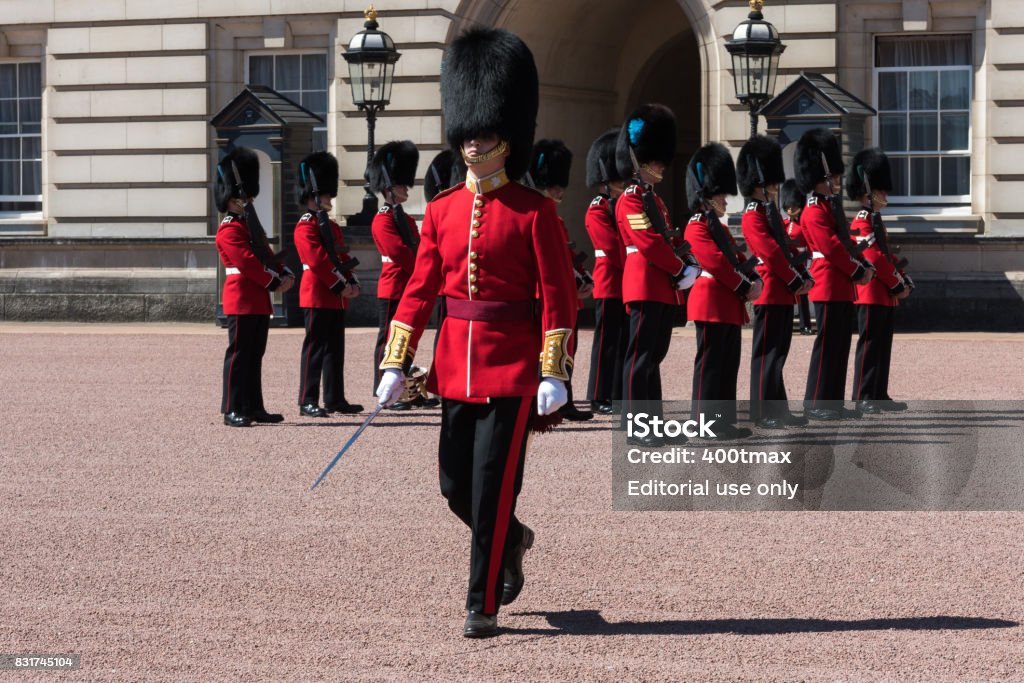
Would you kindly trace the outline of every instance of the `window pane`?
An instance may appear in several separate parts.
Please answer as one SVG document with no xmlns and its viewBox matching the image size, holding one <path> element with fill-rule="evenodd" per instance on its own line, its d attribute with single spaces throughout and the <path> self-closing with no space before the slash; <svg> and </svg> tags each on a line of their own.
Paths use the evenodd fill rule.
<svg viewBox="0 0 1024 683">
<path fill-rule="evenodd" d="M 964 150 L 968 149 L 969 143 L 969 115 L 966 113 L 957 113 L 953 114 L 941 114 L 941 150 Z"/>
<path fill-rule="evenodd" d="M 879 97 L 878 110 L 907 110 L 907 74 L 903 72 L 884 72 L 879 74 Z"/>
<path fill-rule="evenodd" d="M 16 195 L 20 194 L 20 163 L 16 161 L 7 161 L 5 162 L 0 162 L 0 195 Z"/>
<path fill-rule="evenodd" d="M 41 194 L 41 162 L 36 161 L 22 163 L 23 179 L 22 193 L 28 195 L 37 195 Z"/>
<path fill-rule="evenodd" d="M 14 160 L 19 158 L 19 138 L 0 138 L 0 160 Z"/>
<path fill-rule="evenodd" d="M 39 137 L 31 136 L 22 137 L 22 158 L 27 159 L 41 159 L 41 140 Z M 16 146 L 17 140 L 11 140 Z"/>
<path fill-rule="evenodd" d="M 12 98 L 17 96 L 16 64 L 0 64 L 0 98 Z"/>
<path fill-rule="evenodd" d="M 913 114 L 909 115 L 910 123 L 910 144 L 909 149 L 913 151 L 934 151 L 938 149 L 938 123 L 937 114 L 928 113 L 926 114 Z"/>
<path fill-rule="evenodd" d="M 876 42 L 876 66 L 882 67 L 903 66 L 909 67 L 967 65 L 971 65 L 971 39 L 969 35 L 936 35 L 915 38 L 903 37 L 879 37 Z"/>
<path fill-rule="evenodd" d="M 906 196 L 909 194 L 908 189 L 908 159 L 901 157 L 893 157 L 889 156 L 892 177 L 893 189 L 890 194 L 897 196 Z"/>
<path fill-rule="evenodd" d="M 255 85 L 261 85 L 273 87 L 273 56 L 251 56 L 249 63 L 249 83 Z"/>
<path fill-rule="evenodd" d="M 911 182 L 911 194 L 917 196 L 934 196 L 939 194 L 939 157 L 910 158 Z"/>
<path fill-rule="evenodd" d="M 880 146 L 887 151 L 907 151 L 907 116 L 904 114 L 879 114 L 879 122 Z"/>
<path fill-rule="evenodd" d="M 938 72 L 928 71 L 924 72 L 909 72 L 909 95 L 910 109 L 914 110 L 931 109 L 937 109 L 937 104 Z"/>
<path fill-rule="evenodd" d="M 312 135 L 313 142 L 312 143 L 312 147 L 313 151 L 319 151 L 326 150 L 327 144 L 327 133 L 326 129 L 314 129 Z"/>
<path fill-rule="evenodd" d="M 327 92 L 304 92 L 302 95 L 301 105 L 306 108 L 324 118 L 327 110 Z"/>
<path fill-rule="evenodd" d="M 275 90 L 281 91 L 288 90 L 299 90 L 301 87 L 300 68 L 300 55 L 284 55 L 276 57 Z"/>
<path fill-rule="evenodd" d="M 302 58 L 302 81 L 301 85 L 303 90 L 326 90 L 328 86 L 327 79 L 327 66 L 326 55 L 304 55 Z"/>
<path fill-rule="evenodd" d="M 41 94 L 40 71 L 40 65 L 37 63 L 22 63 L 18 65 L 19 89 L 19 95 L 22 97 L 39 97 Z"/>
<path fill-rule="evenodd" d="M 942 195 L 970 195 L 970 157 L 944 157 L 942 161 Z"/>
<path fill-rule="evenodd" d="M 22 131 L 27 132 L 38 132 L 41 116 L 41 100 L 37 98 L 31 99 L 24 99 L 20 101 L 20 118 L 22 125 Z M 34 127 L 34 130 L 29 130 L 29 126 Z"/>
<path fill-rule="evenodd" d="M 970 105 L 970 95 L 969 91 L 970 71 L 944 71 L 940 73 L 941 85 L 941 109 L 968 109 Z"/>
</svg>

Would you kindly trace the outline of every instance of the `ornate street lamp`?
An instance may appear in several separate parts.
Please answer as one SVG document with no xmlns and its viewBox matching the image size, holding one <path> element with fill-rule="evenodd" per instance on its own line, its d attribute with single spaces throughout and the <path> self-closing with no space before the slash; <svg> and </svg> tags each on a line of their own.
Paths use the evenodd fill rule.
<svg viewBox="0 0 1024 683">
<path fill-rule="evenodd" d="M 726 48 L 732 57 L 734 82 L 737 98 L 750 107 L 751 137 L 757 134 L 757 112 L 774 94 L 779 57 L 785 48 L 774 25 L 764 20 L 761 11 L 764 4 L 763 0 L 749 0 L 750 12 L 747 20 L 740 23 L 733 32 L 732 39 L 726 42 Z"/>
<path fill-rule="evenodd" d="M 364 30 L 352 37 L 343 56 L 348 63 L 353 103 L 358 109 L 366 112 L 368 132 L 367 155 L 367 166 L 375 153 L 374 135 L 376 116 L 390 101 L 395 65 L 400 56 L 391 37 L 378 29 L 377 12 L 371 4 L 364 13 Z M 349 225 L 369 225 L 377 210 L 377 197 L 371 192 L 368 180 L 364 187 L 366 193 L 363 200 L 363 210 L 348 218 Z"/>
</svg>

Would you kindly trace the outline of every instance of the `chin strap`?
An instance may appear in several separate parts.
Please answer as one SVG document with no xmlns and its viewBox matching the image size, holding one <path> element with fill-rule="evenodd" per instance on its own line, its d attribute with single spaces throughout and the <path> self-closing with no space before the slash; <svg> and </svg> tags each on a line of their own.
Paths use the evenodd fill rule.
<svg viewBox="0 0 1024 683">
<path fill-rule="evenodd" d="M 463 147 L 460 151 L 465 162 L 470 165 L 484 163 L 500 156 L 508 152 L 509 146 L 506 140 L 500 140 L 498 144 L 491 150 L 483 154 L 471 155 L 467 154 Z"/>
</svg>

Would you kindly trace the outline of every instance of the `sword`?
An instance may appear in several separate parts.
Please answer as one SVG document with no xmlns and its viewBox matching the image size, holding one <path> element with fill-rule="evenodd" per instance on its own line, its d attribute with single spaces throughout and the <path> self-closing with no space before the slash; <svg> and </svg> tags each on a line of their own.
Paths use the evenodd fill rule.
<svg viewBox="0 0 1024 683">
<path fill-rule="evenodd" d="M 383 404 L 378 404 L 377 406 L 364 421 L 352 436 L 348 440 L 323 471 L 316 480 L 311 487 L 311 491 L 317 487 L 327 475 L 344 454 L 353 444 L 358 438 L 364 430 L 383 408 Z"/>
</svg>

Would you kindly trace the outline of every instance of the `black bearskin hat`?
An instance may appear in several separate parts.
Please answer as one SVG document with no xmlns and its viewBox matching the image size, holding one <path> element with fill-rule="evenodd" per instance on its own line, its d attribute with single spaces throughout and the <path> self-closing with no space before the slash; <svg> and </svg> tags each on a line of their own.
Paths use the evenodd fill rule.
<svg viewBox="0 0 1024 683">
<path fill-rule="evenodd" d="M 892 191 L 892 182 L 890 165 L 886 155 L 880 148 L 868 148 L 857 153 L 852 162 L 852 172 L 846 175 L 846 189 L 848 197 L 852 200 L 857 200 L 862 196 L 868 194 L 867 185 L 873 190 Z M 867 184 L 864 178 L 865 174 L 867 178 Z"/>
<path fill-rule="evenodd" d="M 414 143 L 408 140 L 388 142 L 377 150 L 373 157 L 367 170 L 369 183 L 372 192 L 385 193 L 388 188 L 399 185 L 412 186 L 415 182 L 419 153 Z"/>
<path fill-rule="evenodd" d="M 463 181 L 466 174 L 466 166 L 462 160 L 461 155 L 450 149 L 446 149 L 437 154 L 428 167 L 424 179 L 424 195 L 427 202 L 431 201 L 437 194 Z"/>
<path fill-rule="evenodd" d="M 633 164 L 628 149 L 632 148 L 638 163 L 642 165 L 651 161 L 659 161 L 668 166 L 672 164 L 676 150 L 676 121 L 674 113 L 668 107 L 658 104 L 645 104 L 636 109 L 627 119 L 620 130 L 616 148 L 616 161 L 619 174 L 626 179 L 634 176 Z"/>
<path fill-rule="evenodd" d="M 530 164 L 528 171 L 534 186 L 538 189 L 543 189 L 554 186 L 568 187 L 573 154 L 562 141 L 545 139 L 537 142 L 534 146 Z"/>
<path fill-rule="evenodd" d="M 699 149 L 689 161 L 686 182 L 687 199 L 690 210 L 696 212 L 703 210 L 702 201 L 718 194 L 735 195 L 737 191 L 736 173 L 732 157 L 726 148 L 718 142 L 712 142 Z"/>
<path fill-rule="evenodd" d="M 741 149 L 736 164 L 737 185 L 743 197 L 750 197 L 757 186 L 782 183 L 786 178 L 783 163 L 781 146 L 775 139 L 762 135 L 758 135 L 749 139 Z M 759 177 L 758 165 L 763 176 L 763 180 Z"/>
<path fill-rule="evenodd" d="M 339 171 L 337 159 L 331 154 L 325 151 L 319 151 L 306 156 L 300 164 L 297 191 L 298 201 L 301 207 L 305 208 L 308 200 L 313 194 L 311 175 L 315 176 L 317 188 L 321 194 L 329 194 L 332 198 L 337 196 L 339 181 Z"/>
<path fill-rule="evenodd" d="M 254 151 L 245 147 L 236 147 L 226 155 L 217 165 L 217 175 L 215 185 L 215 201 L 218 211 L 223 212 L 227 211 L 229 200 L 234 197 L 241 197 L 243 193 L 250 198 L 255 198 L 259 193 L 259 160 Z M 233 172 L 232 161 L 237 168 L 243 188 L 238 187 Z"/>
<path fill-rule="evenodd" d="M 624 179 L 619 172 L 616 160 L 616 145 L 619 134 L 621 128 L 617 127 L 605 132 L 593 142 L 588 152 L 586 162 L 586 183 L 588 187 L 592 187 Z"/>
<path fill-rule="evenodd" d="M 823 128 L 817 128 L 806 131 L 798 141 L 794 159 L 796 181 L 801 190 L 806 193 L 811 192 L 817 184 L 825 179 L 825 169 L 822 163 L 822 153 L 824 153 L 831 174 L 842 174 L 845 169 L 838 140 L 832 132 Z"/>
<path fill-rule="evenodd" d="M 802 192 L 794 179 L 787 179 L 781 186 L 779 195 L 782 208 L 785 210 L 792 208 L 798 208 L 802 209 L 806 203 L 806 193 Z"/>
<path fill-rule="evenodd" d="M 527 171 L 533 144 L 539 101 L 539 83 L 537 70 L 532 53 L 520 38 L 507 30 L 483 28 L 468 31 L 454 41 L 446 50 L 441 67 L 441 94 L 447 141 L 459 153 L 463 142 L 481 134 L 493 133 L 508 143 L 510 149 L 505 168 L 507 175 L 516 181 Z"/>
</svg>

